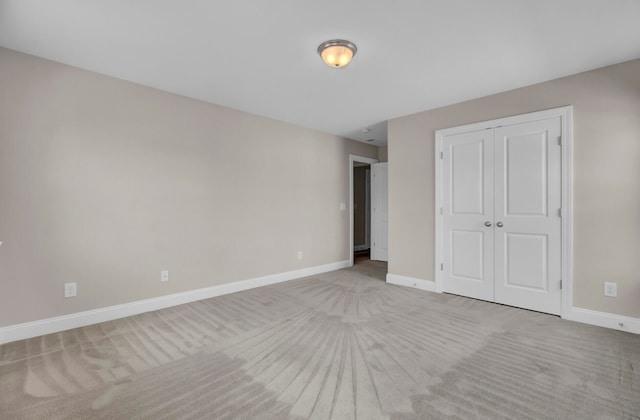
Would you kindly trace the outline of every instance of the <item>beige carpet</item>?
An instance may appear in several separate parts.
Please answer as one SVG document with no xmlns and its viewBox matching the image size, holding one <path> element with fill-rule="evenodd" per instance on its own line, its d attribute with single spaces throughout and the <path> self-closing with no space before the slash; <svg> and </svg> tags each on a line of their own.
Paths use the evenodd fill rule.
<svg viewBox="0 0 640 420">
<path fill-rule="evenodd" d="M 0 346 L 0 419 L 183 419 L 198 418 L 221 419 L 381 419 L 498 418 L 521 419 L 628 419 L 640 417 L 640 336 L 566 321 L 551 316 L 449 295 L 438 295 L 383 283 L 385 264 L 363 261 L 353 268 L 91 326 Z"/>
</svg>

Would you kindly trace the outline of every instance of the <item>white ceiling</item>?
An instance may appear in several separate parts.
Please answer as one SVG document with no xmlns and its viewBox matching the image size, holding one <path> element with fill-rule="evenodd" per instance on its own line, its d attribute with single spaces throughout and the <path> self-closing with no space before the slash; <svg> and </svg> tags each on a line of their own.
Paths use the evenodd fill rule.
<svg viewBox="0 0 640 420">
<path fill-rule="evenodd" d="M 386 144 L 386 123 L 389 119 L 640 57 L 640 0 L 223 0 L 0 0 L 0 46 L 217 104 L 362 141 L 374 138 L 376 145 Z M 335 38 L 349 39 L 358 46 L 358 53 L 350 65 L 339 70 L 324 65 L 315 50 L 321 42 Z"/>
</svg>

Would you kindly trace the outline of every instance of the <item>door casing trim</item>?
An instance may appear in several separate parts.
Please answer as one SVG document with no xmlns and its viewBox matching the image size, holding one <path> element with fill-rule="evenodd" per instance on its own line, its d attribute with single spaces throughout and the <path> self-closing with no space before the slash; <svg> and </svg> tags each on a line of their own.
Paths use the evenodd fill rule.
<svg viewBox="0 0 640 420">
<path fill-rule="evenodd" d="M 561 247 L 562 303 L 561 314 L 562 318 L 570 318 L 573 305 L 573 106 L 564 106 L 551 109 L 475 123 L 443 129 L 435 130 L 435 206 L 434 210 L 435 218 L 435 265 L 434 270 L 435 292 L 442 293 L 444 288 L 443 279 L 441 268 L 442 261 L 443 221 L 439 209 L 443 207 L 442 194 L 442 163 L 441 156 L 443 140 L 445 136 L 486 129 L 492 129 L 500 126 L 511 125 L 560 117 L 561 121 L 562 144 L 561 151 L 561 196 L 562 215 L 561 224 Z"/>
</svg>

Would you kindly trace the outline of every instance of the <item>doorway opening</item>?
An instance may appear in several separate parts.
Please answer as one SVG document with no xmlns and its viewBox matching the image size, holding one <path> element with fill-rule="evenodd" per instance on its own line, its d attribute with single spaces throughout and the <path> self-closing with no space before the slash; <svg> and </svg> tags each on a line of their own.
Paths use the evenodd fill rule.
<svg viewBox="0 0 640 420">
<path fill-rule="evenodd" d="M 354 265 L 370 259 L 371 253 L 370 233 L 371 229 L 371 168 L 370 164 L 359 162 L 354 162 L 353 175 L 353 236 L 354 240 L 352 252 L 353 251 Z"/>
<path fill-rule="evenodd" d="M 380 164 L 374 159 L 351 155 L 349 168 L 350 177 L 350 251 L 351 265 L 359 271 L 366 271 L 368 275 L 384 281 L 387 273 L 386 240 L 387 225 L 386 210 L 387 195 L 386 186 L 386 163 Z M 385 183 L 378 182 L 384 177 Z"/>
</svg>

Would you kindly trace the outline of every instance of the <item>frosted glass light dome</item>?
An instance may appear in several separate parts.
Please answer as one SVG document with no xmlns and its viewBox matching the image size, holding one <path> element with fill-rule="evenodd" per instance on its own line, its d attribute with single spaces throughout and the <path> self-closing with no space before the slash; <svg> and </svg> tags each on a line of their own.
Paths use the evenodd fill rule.
<svg viewBox="0 0 640 420">
<path fill-rule="evenodd" d="M 318 52 L 327 65 L 334 68 L 338 68 L 346 66 L 357 52 L 357 47 L 352 42 L 344 40 L 337 39 L 324 42 L 318 47 Z"/>
</svg>

